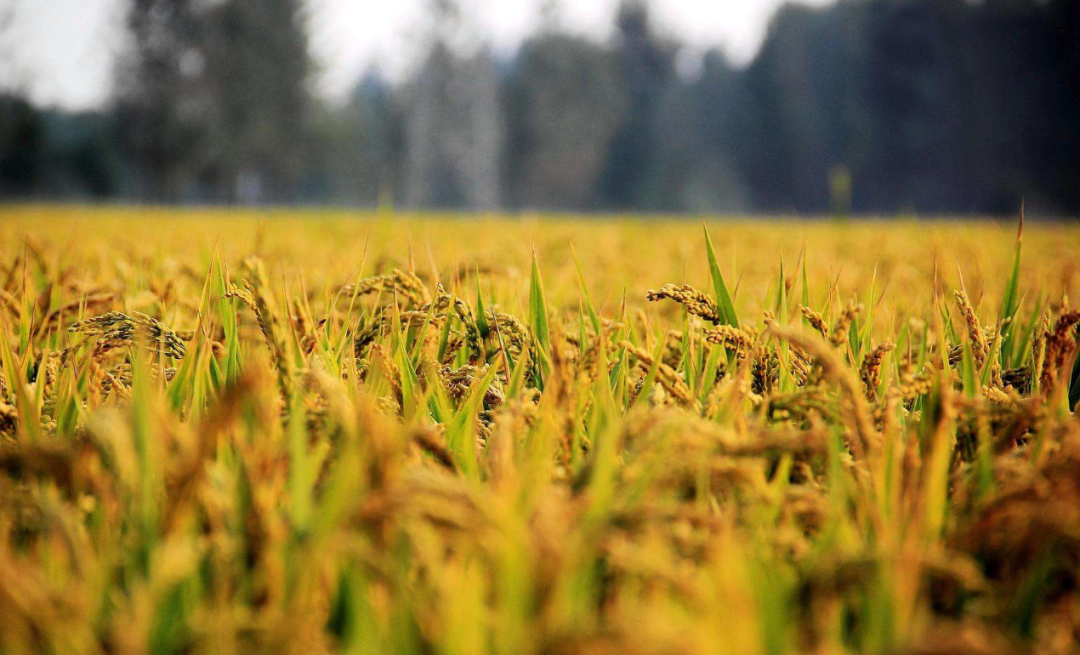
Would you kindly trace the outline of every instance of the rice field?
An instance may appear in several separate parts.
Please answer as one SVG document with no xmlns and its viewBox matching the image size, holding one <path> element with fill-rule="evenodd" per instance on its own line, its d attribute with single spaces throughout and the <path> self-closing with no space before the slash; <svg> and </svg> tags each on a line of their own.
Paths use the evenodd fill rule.
<svg viewBox="0 0 1080 655">
<path fill-rule="evenodd" d="M 545 216 L 438 216 L 291 210 L 247 211 L 27 206 L 0 208 L 0 653 L 369 653 L 508 654 L 702 653 L 1063 654 L 1080 651 L 1080 368 L 1077 360 L 1080 224 L 960 220 L 828 221 Z"/>
</svg>

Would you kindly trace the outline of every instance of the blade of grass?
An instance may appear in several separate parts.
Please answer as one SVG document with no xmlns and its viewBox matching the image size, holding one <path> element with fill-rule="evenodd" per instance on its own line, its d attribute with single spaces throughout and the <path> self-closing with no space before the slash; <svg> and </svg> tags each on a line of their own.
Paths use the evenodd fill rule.
<svg viewBox="0 0 1080 655">
<path fill-rule="evenodd" d="M 731 297 L 719 266 L 713 245 L 706 226 L 702 223 L 706 244 L 711 277 L 718 309 L 722 323 L 735 327 L 739 327 L 738 318 Z"/>
</svg>

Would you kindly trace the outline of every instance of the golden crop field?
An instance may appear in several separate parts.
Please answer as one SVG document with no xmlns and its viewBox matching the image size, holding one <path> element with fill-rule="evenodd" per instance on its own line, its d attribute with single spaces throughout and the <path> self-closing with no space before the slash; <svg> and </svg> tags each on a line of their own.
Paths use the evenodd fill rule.
<svg viewBox="0 0 1080 655">
<path fill-rule="evenodd" d="M 937 220 L 867 221 L 691 220 L 602 217 L 427 216 L 292 210 L 246 211 L 26 206 L 0 210 L 0 653 L 393 653 L 498 654 L 1075 653 L 1080 647 L 1080 430 L 1075 297 L 1080 289 L 1080 226 L 1028 221 L 1018 241 L 1016 223 Z"/>
</svg>

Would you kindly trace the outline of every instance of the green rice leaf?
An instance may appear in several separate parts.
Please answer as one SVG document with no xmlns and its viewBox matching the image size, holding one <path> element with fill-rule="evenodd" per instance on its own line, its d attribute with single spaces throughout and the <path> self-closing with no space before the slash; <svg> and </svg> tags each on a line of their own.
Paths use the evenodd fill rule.
<svg viewBox="0 0 1080 655">
<path fill-rule="evenodd" d="M 550 352 L 550 338 L 547 308 L 539 268 L 537 256 L 534 250 L 530 283 L 529 312 L 530 324 L 539 343 L 545 352 Z"/>
<path fill-rule="evenodd" d="M 1013 342 L 1013 323 L 1016 318 L 1019 307 L 1019 277 L 1020 271 L 1024 215 L 1022 208 L 1019 224 L 1010 275 L 1006 283 L 1000 308 L 999 319 L 1000 331 L 1002 335 L 1002 348 L 1005 353 L 1011 353 Z"/>
<path fill-rule="evenodd" d="M 723 323 L 734 327 L 739 327 L 738 318 L 729 292 L 718 263 L 714 248 L 706 226 L 702 223 L 707 249 L 711 277 L 718 309 Z"/>
</svg>

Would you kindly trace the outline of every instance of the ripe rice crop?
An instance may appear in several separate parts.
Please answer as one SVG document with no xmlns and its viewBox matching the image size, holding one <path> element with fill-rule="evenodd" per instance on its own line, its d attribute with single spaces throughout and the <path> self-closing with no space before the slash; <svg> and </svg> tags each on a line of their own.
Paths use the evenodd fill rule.
<svg viewBox="0 0 1080 655">
<path fill-rule="evenodd" d="M 330 212 L 26 207 L 0 213 L 0 652 L 5 653 L 948 653 L 1072 653 L 1080 649 L 1080 394 L 1075 298 L 1080 275 L 1080 227 L 1049 223 L 1007 224 L 975 221 L 805 222 L 789 219 L 694 222 L 648 219 L 358 215 Z"/>
</svg>

